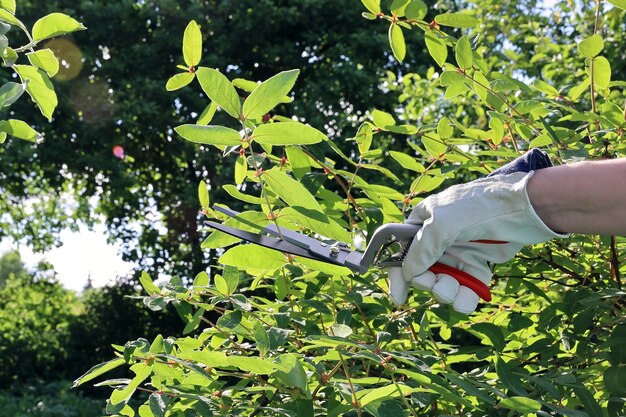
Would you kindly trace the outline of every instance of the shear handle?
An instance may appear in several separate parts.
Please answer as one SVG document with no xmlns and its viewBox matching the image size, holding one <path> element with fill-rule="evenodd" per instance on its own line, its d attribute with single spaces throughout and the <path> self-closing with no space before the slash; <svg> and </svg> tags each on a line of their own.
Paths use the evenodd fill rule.
<svg viewBox="0 0 626 417">
<path fill-rule="evenodd" d="M 463 271 L 440 262 L 437 262 L 428 269 L 435 274 L 446 274 L 454 278 L 461 285 L 467 287 L 473 291 L 482 299 L 488 302 L 492 299 L 489 287 L 484 283 L 475 277 Z"/>
</svg>

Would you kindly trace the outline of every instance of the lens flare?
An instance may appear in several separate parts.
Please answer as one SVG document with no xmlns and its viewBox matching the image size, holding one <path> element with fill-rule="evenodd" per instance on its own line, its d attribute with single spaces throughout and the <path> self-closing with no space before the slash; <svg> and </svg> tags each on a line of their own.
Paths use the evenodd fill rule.
<svg viewBox="0 0 626 417">
<path fill-rule="evenodd" d="M 124 150 L 122 146 L 117 145 L 115 146 L 114 146 L 112 151 L 114 156 L 120 159 L 124 159 L 125 155 Z"/>
</svg>

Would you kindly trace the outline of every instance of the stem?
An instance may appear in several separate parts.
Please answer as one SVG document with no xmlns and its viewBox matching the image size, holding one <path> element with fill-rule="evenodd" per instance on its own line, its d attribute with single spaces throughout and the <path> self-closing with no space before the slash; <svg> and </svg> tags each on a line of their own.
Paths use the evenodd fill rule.
<svg viewBox="0 0 626 417">
<path fill-rule="evenodd" d="M 438 161 L 439 163 L 439 158 L 436 158 L 435 160 L 431 162 L 427 168 L 420 175 L 420 176 L 416 182 L 415 181 L 415 186 L 411 189 L 408 196 L 408 200 L 410 200 L 413 196 L 417 187 L 424 176 Z M 409 203 L 404 201 L 402 211 L 403 217 L 409 205 Z M 444 154 L 450 151 L 451 147 L 448 147 L 444 153 Z"/>
<path fill-rule="evenodd" d="M 339 355 L 341 365 L 344 371 L 344 373 L 348 381 L 351 390 L 353 401 L 353 405 L 355 408 L 359 417 L 362 417 L 362 413 L 358 399 L 356 395 L 356 391 L 354 387 L 350 373 L 344 358 L 339 348 L 337 351 Z M 332 333 L 332 327 L 331 329 L 331 335 Z"/>
<path fill-rule="evenodd" d="M 252 143 L 248 134 L 248 132 L 244 122 L 241 121 L 242 128 L 244 133 L 244 140 L 248 142 L 249 146 L 249 150 L 252 161 L 253 166 L 259 178 L 259 182 L 261 186 L 263 196 L 264 196 L 270 215 L 271 220 L 273 221 L 275 225 L 280 239 L 284 239 L 282 233 L 282 232 L 277 220 L 277 216 L 271 216 L 272 208 L 265 187 L 264 183 L 261 177 L 262 173 L 259 171 L 259 167 L 256 161 L 255 154 L 252 147 Z"/>
<path fill-rule="evenodd" d="M 391 375 L 392 380 L 397 389 L 404 404 L 414 417 L 418 417 L 418 415 L 412 406 L 403 394 L 401 389 L 394 375 Z"/>
<path fill-rule="evenodd" d="M 611 258 L 610 256 L 611 274 L 615 280 L 618 288 L 621 290 L 621 277 L 619 260 L 619 256 L 617 248 L 617 242 L 615 236 L 610 236 L 610 242 Z"/>
</svg>

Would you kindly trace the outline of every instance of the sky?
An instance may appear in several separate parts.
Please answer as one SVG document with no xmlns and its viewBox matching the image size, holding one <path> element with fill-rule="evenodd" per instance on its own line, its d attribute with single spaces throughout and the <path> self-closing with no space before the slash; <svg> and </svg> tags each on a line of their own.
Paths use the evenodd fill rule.
<svg viewBox="0 0 626 417">
<path fill-rule="evenodd" d="M 79 232 L 73 232 L 66 230 L 61 233 L 62 246 L 41 254 L 36 254 L 28 247 L 23 245 L 19 246 L 23 262 L 31 269 L 35 267 L 39 261 L 44 259 L 53 265 L 58 278 L 65 287 L 80 292 L 91 278 L 93 287 L 101 287 L 114 282 L 116 277 L 126 275 L 133 269 L 133 264 L 124 262 L 119 253 L 119 245 L 111 245 L 106 242 L 106 232 L 105 225 L 95 225 L 94 230 L 90 231 L 86 226 L 81 226 Z M 0 243 L 0 253 L 17 248 L 12 242 L 4 241 Z"/>
</svg>

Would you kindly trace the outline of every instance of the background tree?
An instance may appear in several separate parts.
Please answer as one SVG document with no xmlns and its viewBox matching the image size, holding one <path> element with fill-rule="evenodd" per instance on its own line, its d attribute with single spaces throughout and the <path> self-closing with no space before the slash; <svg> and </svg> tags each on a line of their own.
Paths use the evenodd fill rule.
<svg viewBox="0 0 626 417">
<path fill-rule="evenodd" d="M 201 26 L 206 48 L 204 65 L 216 67 L 235 78 L 259 80 L 286 68 L 302 68 L 301 80 L 294 94 L 299 98 L 293 112 L 337 138 L 353 135 L 356 123 L 373 107 L 390 110 L 395 102 L 393 94 L 380 94 L 380 79 L 387 69 L 399 68 L 382 46 L 386 43 L 386 31 L 363 20 L 350 1 L 297 1 L 291 0 L 190 2 L 183 7 L 179 1 L 119 1 L 114 2 L 92 1 L 21 2 L 20 9 L 28 21 L 43 9 L 66 11 L 78 17 L 91 30 L 66 39 L 53 40 L 50 46 L 66 62 L 56 80 L 60 99 L 59 110 L 51 126 L 40 124 L 48 140 L 37 146 L 13 143 L 2 151 L 3 192 L 8 215 L 1 234 L 27 238 L 39 250 L 54 244 L 61 227 L 74 227 L 79 219 L 90 223 L 96 215 L 103 215 L 113 238 L 124 241 L 124 257 L 154 271 L 192 275 L 207 268 L 206 254 L 201 249 L 196 205 L 192 198 L 197 181 L 205 178 L 218 196 L 228 197 L 220 188 L 232 174 L 230 167 L 219 165 L 216 155 L 182 142 L 171 130 L 177 124 L 195 121 L 205 105 L 205 97 L 189 87 L 168 95 L 162 93 L 173 64 L 180 64 L 180 43 L 170 34 L 182 32 L 189 19 L 196 19 Z M 37 194 L 37 210 L 25 210 L 23 202 Z M 404 67 L 419 68 L 422 56 L 417 53 Z M 127 157 L 119 160 L 112 153 L 113 146 L 122 146 Z M 94 208 L 89 201 L 93 195 L 99 200 Z"/>
</svg>

